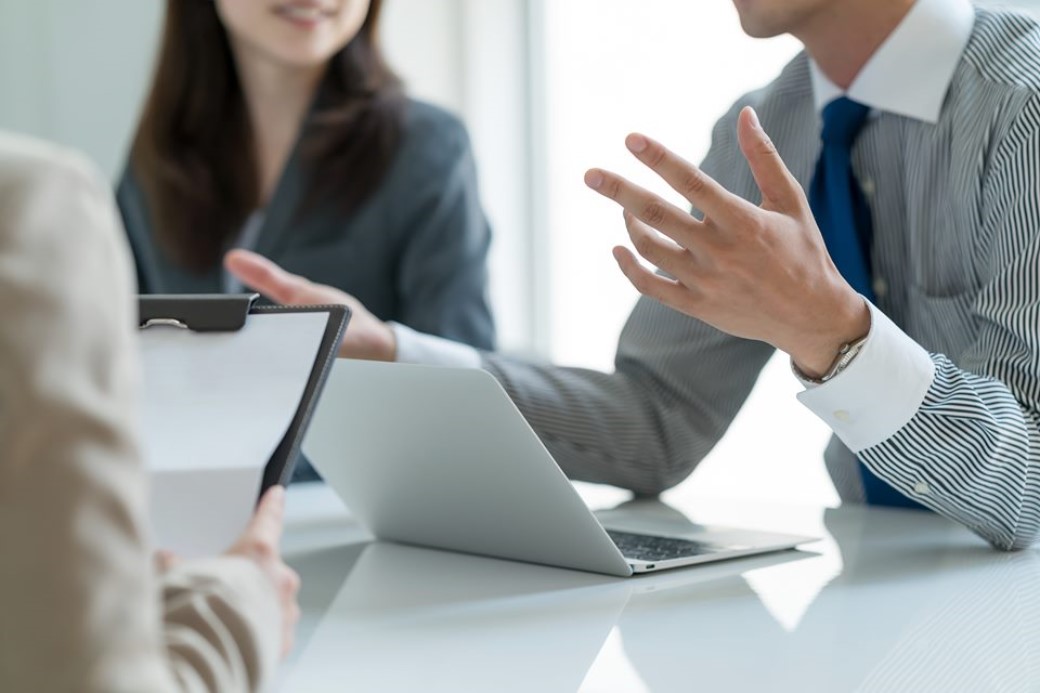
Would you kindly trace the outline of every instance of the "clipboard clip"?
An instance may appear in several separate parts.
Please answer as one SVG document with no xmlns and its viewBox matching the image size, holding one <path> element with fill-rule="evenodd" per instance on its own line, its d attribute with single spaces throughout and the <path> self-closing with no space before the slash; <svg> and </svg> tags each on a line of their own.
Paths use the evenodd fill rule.
<svg viewBox="0 0 1040 693">
<path fill-rule="evenodd" d="M 193 295 L 143 295 L 138 298 L 139 312 L 138 325 L 141 330 L 160 326 L 181 328 L 197 332 L 233 332 L 241 330 L 245 325 L 249 314 L 260 294 L 239 294 L 235 295 L 213 294 Z"/>
</svg>

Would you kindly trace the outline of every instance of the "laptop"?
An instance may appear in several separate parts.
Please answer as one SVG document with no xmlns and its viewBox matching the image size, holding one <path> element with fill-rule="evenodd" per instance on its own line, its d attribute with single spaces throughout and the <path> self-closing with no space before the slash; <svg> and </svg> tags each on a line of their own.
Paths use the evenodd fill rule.
<svg viewBox="0 0 1040 693">
<path fill-rule="evenodd" d="M 628 531 L 599 523 L 499 383 L 483 370 L 339 360 L 334 366 L 304 442 L 304 453 L 357 519 L 379 540 L 415 545 L 625 577 L 633 575 L 793 548 L 815 538 L 701 525 L 681 536 Z"/>
</svg>

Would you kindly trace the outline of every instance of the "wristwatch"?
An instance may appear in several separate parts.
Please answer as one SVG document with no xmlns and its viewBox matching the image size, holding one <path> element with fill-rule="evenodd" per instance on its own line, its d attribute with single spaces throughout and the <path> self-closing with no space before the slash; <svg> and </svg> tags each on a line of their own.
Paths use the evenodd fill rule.
<svg viewBox="0 0 1040 693">
<path fill-rule="evenodd" d="M 869 334 L 851 342 L 845 343 L 838 351 L 835 359 L 831 366 L 824 374 L 817 378 L 810 377 L 799 370 L 792 358 L 791 366 L 794 373 L 797 377 L 806 382 L 819 385 L 827 382 L 835 377 L 848 367 L 859 353 L 868 340 Z"/>
</svg>

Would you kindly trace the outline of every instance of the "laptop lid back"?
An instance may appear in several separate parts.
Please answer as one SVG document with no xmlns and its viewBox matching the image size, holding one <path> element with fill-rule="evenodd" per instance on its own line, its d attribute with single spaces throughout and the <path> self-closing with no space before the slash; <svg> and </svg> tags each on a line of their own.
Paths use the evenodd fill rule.
<svg viewBox="0 0 1040 693">
<path fill-rule="evenodd" d="M 630 575 L 632 570 L 498 382 L 489 373 L 479 370 L 340 360 L 334 367 L 304 443 L 305 454 L 355 515 L 379 539 L 622 576 Z"/>
</svg>

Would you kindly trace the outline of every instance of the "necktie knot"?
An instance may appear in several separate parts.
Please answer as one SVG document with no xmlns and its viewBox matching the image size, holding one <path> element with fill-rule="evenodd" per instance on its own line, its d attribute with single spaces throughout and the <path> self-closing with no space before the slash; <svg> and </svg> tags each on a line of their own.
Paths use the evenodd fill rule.
<svg viewBox="0 0 1040 693">
<path fill-rule="evenodd" d="M 870 108 L 846 97 L 840 97 L 830 102 L 823 110 L 822 117 L 823 121 L 822 138 L 825 144 L 838 146 L 849 149 L 865 124 Z"/>
</svg>

